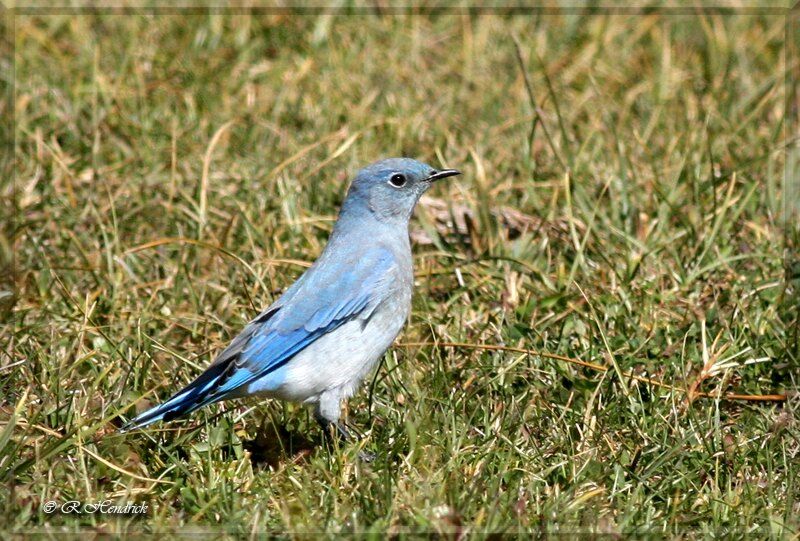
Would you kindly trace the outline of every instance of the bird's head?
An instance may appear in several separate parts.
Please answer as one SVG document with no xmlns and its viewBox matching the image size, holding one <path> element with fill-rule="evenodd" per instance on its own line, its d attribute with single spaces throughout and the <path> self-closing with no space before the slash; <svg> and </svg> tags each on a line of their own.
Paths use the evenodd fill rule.
<svg viewBox="0 0 800 541">
<path fill-rule="evenodd" d="M 343 206 L 342 212 L 369 212 L 381 220 L 408 220 L 413 212 L 415 205 L 423 193 L 428 190 L 435 181 L 460 174 L 456 169 L 438 169 L 416 160 L 408 158 L 391 158 L 378 161 L 365 167 L 359 171 L 352 182 Z"/>
</svg>

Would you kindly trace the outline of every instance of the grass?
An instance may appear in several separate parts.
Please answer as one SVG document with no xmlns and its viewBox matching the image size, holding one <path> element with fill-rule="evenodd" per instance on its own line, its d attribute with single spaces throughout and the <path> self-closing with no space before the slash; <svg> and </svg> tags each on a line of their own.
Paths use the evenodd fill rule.
<svg viewBox="0 0 800 541">
<path fill-rule="evenodd" d="M 567 532 L 798 536 L 800 505 L 796 298 L 783 259 L 797 232 L 784 213 L 787 77 L 785 14 L 700 12 L 648 14 L 451 12 L 375 14 L 363 11 L 301 12 L 32 13 L 20 10 L 13 17 L 14 145 L 15 191 L 5 182 L 4 203 L 16 211 L 16 221 L 4 224 L 3 252 L 15 262 L 13 294 L 3 293 L 6 327 L 0 367 L 0 525 L 9 532 L 146 531 L 420 533 Z M 192 379 L 259 309 L 271 302 L 320 253 L 351 174 L 371 160 L 403 154 L 465 171 L 460 179 L 435 189 L 419 207 L 412 232 L 417 285 L 410 322 L 375 377 L 349 403 L 349 418 L 367 437 L 328 451 L 305 407 L 248 400 L 207 408 L 188 420 L 120 436 L 118 415 L 130 416 Z M 44 501 L 148 503 L 146 517 L 45 514 Z M 785 402 L 725 398 L 727 394 L 788 396 Z M 356 460 L 361 444 L 378 453 L 371 465 Z"/>
</svg>

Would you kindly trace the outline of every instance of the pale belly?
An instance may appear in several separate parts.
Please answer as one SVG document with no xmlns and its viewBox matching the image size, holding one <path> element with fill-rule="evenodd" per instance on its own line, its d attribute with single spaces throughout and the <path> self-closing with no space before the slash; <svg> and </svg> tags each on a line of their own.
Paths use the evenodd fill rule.
<svg viewBox="0 0 800 541">
<path fill-rule="evenodd" d="M 354 320 L 346 323 L 334 331 L 322 336 L 299 353 L 283 366 L 264 377 L 249 384 L 245 394 L 273 397 L 296 402 L 315 403 L 321 394 L 337 388 L 342 397 L 351 396 L 362 379 L 367 375 L 398 335 L 408 317 L 408 309 L 404 306 L 391 308 L 379 307 L 364 327 L 361 320 Z"/>
</svg>

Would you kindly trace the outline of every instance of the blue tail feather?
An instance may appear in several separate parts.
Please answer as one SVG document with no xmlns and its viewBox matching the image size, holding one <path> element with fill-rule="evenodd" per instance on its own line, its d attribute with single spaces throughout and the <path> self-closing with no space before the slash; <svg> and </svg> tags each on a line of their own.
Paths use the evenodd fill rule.
<svg viewBox="0 0 800 541">
<path fill-rule="evenodd" d="M 142 413 L 125 424 L 119 431 L 124 433 L 133 430 L 143 428 L 149 425 L 162 420 L 168 421 L 188 414 L 216 400 L 207 400 L 208 396 L 217 386 L 220 380 L 224 378 L 229 362 L 213 365 L 205 372 L 199 376 L 192 382 L 163 403 Z"/>
</svg>

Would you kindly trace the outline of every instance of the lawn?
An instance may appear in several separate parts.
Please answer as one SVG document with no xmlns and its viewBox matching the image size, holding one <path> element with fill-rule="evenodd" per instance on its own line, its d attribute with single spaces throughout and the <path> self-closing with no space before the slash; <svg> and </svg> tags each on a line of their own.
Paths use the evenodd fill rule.
<svg viewBox="0 0 800 541">
<path fill-rule="evenodd" d="M 3 179 L 3 207 L 16 218 L 3 221 L 2 256 L 15 269 L 0 298 L 4 323 L 0 380 L 0 529 L 12 532 L 88 532 L 366 533 L 632 533 L 795 537 L 800 534 L 800 422 L 796 218 L 787 153 L 796 136 L 794 78 L 799 61 L 787 51 L 787 12 L 774 8 L 742 10 L 546 11 L 384 9 L 75 11 L 19 8 L 4 24 L 3 84 L 14 84 L 3 133 L 14 137 L 13 174 Z M 246 323 L 294 281 L 323 248 L 351 174 L 377 158 L 402 155 L 465 172 L 428 193 L 411 224 L 416 286 L 411 319 L 378 370 L 348 404 L 348 421 L 364 435 L 361 441 L 328 448 L 306 407 L 267 401 L 232 402 L 203 409 L 189 419 L 122 435 L 116 428 L 196 376 Z M 46 501 L 148 505 L 144 516 L 46 512 Z M 371 464 L 358 459 L 362 447 L 378 454 Z"/>
</svg>

